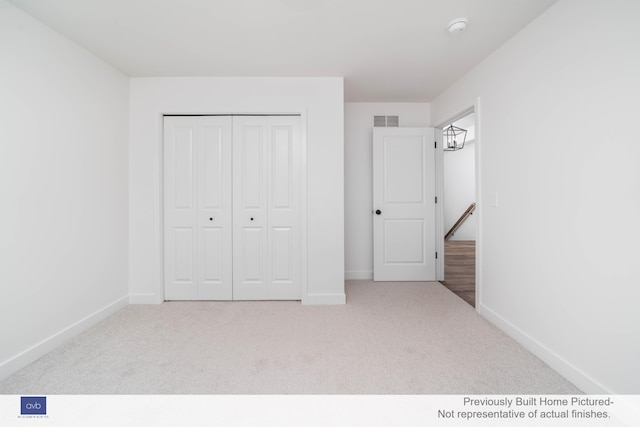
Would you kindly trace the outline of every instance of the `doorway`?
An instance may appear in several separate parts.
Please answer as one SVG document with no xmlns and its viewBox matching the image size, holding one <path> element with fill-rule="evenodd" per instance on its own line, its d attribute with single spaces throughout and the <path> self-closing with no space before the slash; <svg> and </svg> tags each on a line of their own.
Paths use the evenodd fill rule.
<svg viewBox="0 0 640 427">
<path fill-rule="evenodd" d="M 476 204 L 476 116 L 472 111 L 442 126 L 443 136 L 443 213 L 444 235 L 444 279 L 441 283 L 472 306 L 476 307 L 476 243 L 477 239 Z"/>
</svg>

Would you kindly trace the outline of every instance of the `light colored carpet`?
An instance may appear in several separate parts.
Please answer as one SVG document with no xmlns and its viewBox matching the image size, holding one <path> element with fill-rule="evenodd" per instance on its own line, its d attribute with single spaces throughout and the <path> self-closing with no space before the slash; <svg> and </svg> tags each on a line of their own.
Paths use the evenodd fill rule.
<svg viewBox="0 0 640 427">
<path fill-rule="evenodd" d="M 438 283 L 381 283 L 355 281 L 347 283 L 347 306 L 304 306 L 297 302 L 171 302 L 160 305 L 135 305 L 129 306 L 0 383 L 0 393 L 9 394 L 581 394 L 578 389 L 506 335 L 476 314 L 473 308 Z"/>
</svg>

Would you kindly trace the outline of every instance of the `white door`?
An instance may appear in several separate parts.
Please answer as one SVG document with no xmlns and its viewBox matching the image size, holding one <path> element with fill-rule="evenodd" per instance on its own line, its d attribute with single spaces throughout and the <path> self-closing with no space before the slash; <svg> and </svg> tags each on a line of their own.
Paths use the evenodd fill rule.
<svg viewBox="0 0 640 427">
<path fill-rule="evenodd" d="M 231 117 L 204 116 L 200 117 L 164 117 L 164 177 L 165 181 L 164 204 L 165 225 L 164 229 L 165 243 L 165 299 L 192 300 L 228 300 L 232 298 L 232 230 Z"/>
<path fill-rule="evenodd" d="M 300 299 L 300 133 L 299 117 L 287 116 L 270 116 L 266 117 L 234 117 L 233 129 L 234 233 L 234 251 L 233 286 L 234 299 L 248 300 L 285 299 Z"/>
<path fill-rule="evenodd" d="M 164 172 L 165 300 L 289 299 L 301 299 L 300 256 L 300 118 L 296 116 L 253 116 L 249 117 L 213 116 L 182 116 L 164 118 Z"/>
<path fill-rule="evenodd" d="M 374 281 L 429 281 L 436 280 L 436 240 L 435 161 L 434 132 L 433 128 L 373 128 L 373 208 L 374 240 Z"/>
</svg>

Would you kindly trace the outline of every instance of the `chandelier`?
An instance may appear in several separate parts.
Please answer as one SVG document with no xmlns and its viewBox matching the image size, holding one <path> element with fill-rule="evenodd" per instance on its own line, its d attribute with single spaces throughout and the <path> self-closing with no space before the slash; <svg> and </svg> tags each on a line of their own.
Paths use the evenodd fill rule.
<svg viewBox="0 0 640 427">
<path fill-rule="evenodd" d="M 443 130 L 444 146 L 444 151 L 456 151 L 462 149 L 464 146 L 467 130 L 451 125 Z"/>
</svg>

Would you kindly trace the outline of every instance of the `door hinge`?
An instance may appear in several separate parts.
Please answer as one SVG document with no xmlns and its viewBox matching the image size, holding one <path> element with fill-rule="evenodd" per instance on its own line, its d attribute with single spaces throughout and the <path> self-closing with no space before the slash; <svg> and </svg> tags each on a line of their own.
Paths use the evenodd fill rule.
<svg viewBox="0 0 640 427">
<path fill-rule="evenodd" d="M 435 255 L 435 259 L 438 259 L 438 253 L 436 250 Z"/>
<path fill-rule="evenodd" d="M 436 195 L 435 200 L 436 205 L 438 203 L 438 199 Z"/>
<path fill-rule="evenodd" d="M 434 148 L 437 148 L 437 141 L 434 141 Z"/>
</svg>

